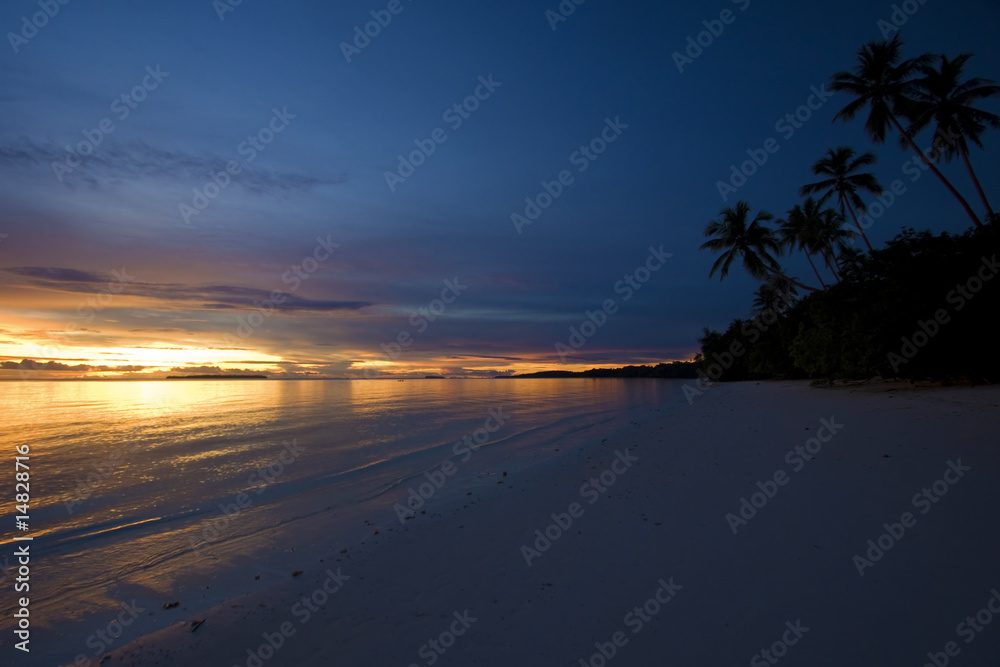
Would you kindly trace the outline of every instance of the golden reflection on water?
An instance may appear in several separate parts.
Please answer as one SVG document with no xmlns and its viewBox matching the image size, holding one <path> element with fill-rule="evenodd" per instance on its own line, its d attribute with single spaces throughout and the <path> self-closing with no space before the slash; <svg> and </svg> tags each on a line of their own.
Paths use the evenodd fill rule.
<svg viewBox="0 0 1000 667">
<path fill-rule="evenodd" d="M 0 428 L 13 445 L 27 444 L 31 451 L 31 532 L 47 578 L 34 599 L 53 623 L 114 606 L 124 586 L 165 594 L 190 579 L 194 570 L 214 573 L 233 560 L 289 547 L 277 537 L 291 519 L 364 497 L 417 471 L 405 467 L 423 465 L 421 455 L 437 460 L 449 454 L 451 442 L 481 426 L 491 410 L 500 409 L 511 418 L 501 436 L 534 432 L 571 417 L 584 424 L 632 405 L 655 405 L 662 396 L 677 396 L 676 386 L 654 381 L 532 379 L 498 380 L 317 381 L 238 380 L 25 382 L 0 383 Z M 255 500 L 236 520 L 227 521 L 222 540 L 197 551 L 191 546 L 224 516 L 218 507 L 245 492 Z M 251 484 L 251 472 L 275 464 L 283 444 L 293 439 L 304 448 L 303 460 L 284 466 L 272 485 Z M 0 497 L 0 521 L 13 522 L 14 505 L 9 493 Z"/>
</svg>

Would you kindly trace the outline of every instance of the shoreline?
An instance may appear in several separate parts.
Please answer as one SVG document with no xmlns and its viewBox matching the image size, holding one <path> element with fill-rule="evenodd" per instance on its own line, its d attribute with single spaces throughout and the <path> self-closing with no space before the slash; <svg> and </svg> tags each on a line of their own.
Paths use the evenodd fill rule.
<svg viewBox="0 0 1000 667">
<path fill-rule="evenodd" d="M 225 601 L 192 619 L 181 608 L 170 626 L 113 650 L 108 664 L 248 664 L 270 637 L 281 646 L 263 664 L 427 664 L 427 640 L 446 632 L 457 615 L 475 618 L 441 658 L 453 664 L 529 664 L 576 665 L 610 642 L 623 665 L 713 663 L 748 659 L 781 635 L 785 621 L 810 628 L 800 646 L 788 647 L 803 664 L 838 664 L 859 653 L 887 664 L 918 664 L 1000 582 L 998 520 L 981 508 L 997 506 L 996 480 L 1000 467 L 994 432 L 1000 394 L 995 388 L 944 388 L 910 393 L 821 392 L 803 382 L 719 383 L 696 398 L 660 408 L 599 440 L 588 439 L 537 465 L 520 469 L 507 465 L 508 480 L 473 504 L 457 499 L 401 527 L 385 512 L 370 527 L 382 536 L 345 553 L 314 535 L 302 576 L 274 572 L 279 584 Z M 860 576 L 852 560 L 908 507 L 917 517 L 915 526 Z M 942 476 L 956 458 L 973 470 L 923 516 L 909 498 Z M 841 427 L 816 455 L 786 464 L 786 453 L 801 447 L 830 419 Z M 726 515 L 740 512 L 740 498 L 752 498 L 761 483 L 775 494 L 733 533 Z M 628 611 L 674 586 L 668 601 L 635 631 L 638 615 L 625 622 Z M 1000 645 L 1000 632 L 985 632 L 967 652 L 986 656 Z M 580 489 L 592 474 L 609 481 L 614 483 L 584 495 Z M 306 616 L 303 600 L 327 599 Z M 639 459 L 622 471 L 622 453 Z M 526 564 L 523 546 L 539 552 Z M 789 481 L 768 485 L 782 471 Z"/>
<path fill-rule="evenodd" d="M 359 477 L 364 471 L 329 478 L 322 484 L 298 485 L 290 500 L 283 501 L 280 511 L 263 507 L 276 521 L 272 529 L 244 534 L 222 527 L 225 541 L 207 542 L 199 550 L 188 549 L 188 532 L 165 524 L 160 540 L 172 541 L 190 553 L 170 556 L 171 561 L 162 565 L 157 561 L 123 577 L 108 588 L 92 589 L 63 602 L 62 596 L 34 599 L 39 634 L 32 651 L 53 665 L 81 653 L 92 664 L 99 662 L 87 642 L 116 613 L 121 602 L 133 602 L 144 611 L 121 636 L 122 640 L 158 631 L 184 614 L 197 616 L 248 592 L 257 592 L 292 581 L 291 573 L 301 569 L 309 572 L 315 564 L 344 549 L 353 554 L 365 553 L 409 526 L 431 520 L 456 507 L 473 507 L 501 495 L 505 489 L 496 484 L 507 472 L 513 480 L 520 471 L 556 460 L 567 452 L 566 443 L 608 432 L 634 412 L 649 409 L 649 403 L 622 410 L 602 410 L 598 413 L 567 413 L 554 421 L 538 424 L 518 413 L 508 416 L 514 422 L 491 435 L 466 461 L 454 454 L 451 439 L 376 465 L 379 473 L 373 477 Z M 406 500 L 408 487 L 421 485 L 425 471 L 439 470 L 442 460 L 460 461 L 459 472 L 429 498 L 418 515 L 401 526 L 393 506 Z M 107 644 L 111 650 L 118 647 L 118 639 Z M 108 549 L 103 541 L 90 548 Z M 172 610 L 160 607 L 180 601 Z M 65 620 L 46 623 L 45 618 Z M 321 445 L 305 443 L 307 449 Z"/>
</svg>

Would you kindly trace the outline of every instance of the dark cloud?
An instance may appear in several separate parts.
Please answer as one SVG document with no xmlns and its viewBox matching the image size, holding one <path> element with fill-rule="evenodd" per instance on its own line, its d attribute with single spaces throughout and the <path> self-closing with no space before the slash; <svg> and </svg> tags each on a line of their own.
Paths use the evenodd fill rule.
<svg viewBox="0 0 1000 667">
<path fill-rule="evenodd" d="M 83 157 L 72 171 L 60 172 L 62 181 L 71 186 L 85 185 L 96 189 L 127 180 L 147 179 L 160 183 L 171 181 L 187 186 L 191 183 L 202 184 L 208 180 L 208 173 L 226 172 L 227 163 L 236 157 L 203 156 L 156 148 L 144 142 L 133 142 L 125 144 L 107 144 L 99 146 L 92 154 Z M 288 171 L 266 169 L 241 162 L 241 171 L 232 178 L 232 183 L 252 193 L 266 195 L 283 195 L 299 191 L 306 191 L 319 186 L 343 184 L 349 179 L 344 174 L 331 178 L 319 178 Z M 52 163 L 64 165 L 68 154 L 65 148 L 22 138 L 14 142 L 0 143 L 0 166 L 16 172 L 47 172 L 53 179 L 57 176 Z"/>
<path fill-rule="evenodd" d="M 58 362 L 50 361 L 42 363 L 34 360 L 25 359 L 20 362 L 5 361 L 0 363 L 0 369 L 5 370 L 83 372 L 134 372 L 144 370 L 143 366 L 128 365 L 118 366 L 96 366 L 81 364 L 72 366 Z"/>
<path fill-rule="evenodd" d="M 517 362 L 524 361 L 524 357 L 510 356 L 484 355 L 450 355 L 444 358 L 453 360 L 472 359 L 493 359 L 503 361 L 508 361 Z"/>
<path fill-rule="evenodd" d="M 130 281 L 127 271 L 123 270 L 121 274 L 105 277 L 89 272 L 57 267 L 12 267 L 1 270 L 26 279 L 28 283 L 34 286 L 68 292 L 93 292 L 95 283 L 114 283 L 113 292 L 117 294 L 176 302 L 192 302 L 200 309 L 251 309 L 255 308 L 285 312 L 322 312 L 342 310 L 358 310 L 374 304 L 367 301 L 333 300 L 316 300 L 280 292 L 275 300 L 271 291 L 255 288 L 225 285 L 191 286 L 175 283 L 147 283 Z"/>
<path fill-rule="evenodd" d="M 95 273 L 73 269 L 53 267 L 13 267 L 4 270 L 13 274 L 31 278 L 37 278 L 44 282 L 98 283 L 107 281 L 111 278 L 99 276 Z"/>
</svg>

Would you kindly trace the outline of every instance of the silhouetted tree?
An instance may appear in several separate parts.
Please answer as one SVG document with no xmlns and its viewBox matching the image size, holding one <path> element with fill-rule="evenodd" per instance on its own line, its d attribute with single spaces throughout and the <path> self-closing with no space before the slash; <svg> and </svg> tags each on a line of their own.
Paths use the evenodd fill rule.
<svg viewBox="0 0 1000 667">
<path fill-rule="evenodd" d="M 901 61 L 903 44 L 898 33 L 892 39 L 869 42 L 857 52 L 857 64 L 852 72 L 840 71 L 832 77 L 831 88 L 836 91 L 851 94 L 856 98 L 837 113 L 833 120 L 852 120 L 864 107 L 869 106 L 869 114 L 865 124 L 865 129 L 875 143 L 883 143 L 889 126 L 893 127 L 900 133 L 903 143 L 913 149 L 929 169 L 933 172 L 960 203 L 977 226 L 982 224 L 969 204 L 917 145 L 910 134 L 904 129 L 899 119 L 914 102 L 907 96 L 912 89 L 912 77 L 931 62 L 933 55 L 927 54 Z"/>
<path fill-rule="evenodd" d="M 818 216 L 808 214 L 805 209 L 817 209 L 816 202 L 811 196 L 805 203 L 805 208 L 801 205 L 796 205 L 788 211 L 786 218 L 777 220 L 779 225 L 778 234 L 783 245 L 791 249 L 796 248 L 805 254 L 817 278 L 824 289 L 827 287 L 816 267 L 812 259 L 813 253 L 822 253 L 822 245 L 820 239 L 819 221 Z"/>
<path fill-rule="evenodd" d="M 876 157 L 871 151 L 857 156 L 855 149 L 845 146 L 841 146 L 834 149 L 828 149 L 827 153 L 812 166 L 812 171 L 815 175 L 826 176 L 823 180 L 802 186 L 799 194 L 803 196 L 822 193 L 817 203 L 821 205 L 835 195 L 842 215 L 850 214 L 870 253 L 872 247 L 859 223 L 856 212 L 865 213 L 866 207 L 858 192 L 860 190 L 881 196 L 883 189 L 874 175 L 870 173 L 856 173 L 861 167 L 873 165 L 876 161 Z"/>
<path fill-rule="evenodd" d="M 728 274 L 730 266 L 737 257 L 741 258 L 744 269 L 755 279 L 762 280 L 772 273 L 779 271 L 780 267 L 774 255 L 780 255 L 781 248 L 773 231 L 763 223 L 774 219 L 772 215 L 765 211 L 759 211 L 752 221 L 748 221 L 751 208 L 746 201 L 740 200 L 735 207 L 727 207 L 720 212 L 720 219 L 710 221 L 704 231 L 704 235 L 712 238 L 701 245 L 699 249 L 708 249 L 715 253 L 722 253 L 713 264 L 709 274 L 710 279 L 718 269 L 721 281 Z"/>
<path fill-rule="evenodd" d="M 853 231 L 844 228 L 845 220 L 843 215 L 831 208 L 827 208 L 819 213 L 818 217 L 819 237 L 820 245 L 823 250 L 823 255 L 827 266 L 839 281 L 841 277 L 838 268 L 838 257 L 849 249 L 849 241 L 858 235 Z"/>
<path fill-rule="evenodd" d="M 933 122 L 937 136 L 953 137 L 941 153 L 947 162 L 957 156 L 961 157 L 969 173 L 987 213 L 987 219 L 993 219 L 994 213 L 969 159 L 969 141 L 982 149 L 981 137 L 987 127 L 1000 128 L 1000 117 L 992 113 L 975 108 L 973 104 L 981 100 L 1000 95 L 1000 87 L 992 80 L 975 78 L 962 82 L 963 68 L 973 54 L 961 54 L 952 60 L 944 55 L 939 56 L 936 67 L 927 64 L 920 68 L 921 77 L 913 80 L 911 91 L 913 102 L 906 110 L 911 123 L 908 133 L 914 136 Z"/>
<path fill-rule="evenodd" d="M 754 314 L 758 315 L 769 309 L 777 313 L 783 312 L 796 302 L 798 292 L 792 279 L 780 272 L 771 276 L 759 287 L 754 296 L 753 306 Z"/>
</svg>

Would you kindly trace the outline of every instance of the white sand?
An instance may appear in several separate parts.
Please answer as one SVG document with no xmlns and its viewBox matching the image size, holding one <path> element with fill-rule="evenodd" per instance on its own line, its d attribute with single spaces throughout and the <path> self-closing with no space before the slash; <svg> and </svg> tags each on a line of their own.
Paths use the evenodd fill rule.
<svg viewBox="0 0 1000 667">
<path fill-rule="evenodd" d="M 668 407 L 602 442 L 592 442 L 544 463 L 521 467 L 505 462 L 509 476 L 471 505 L 442 511 L 442 505 L 399 528 L 389 507 L 373 521 L 380 534 L 344 554 L 322 535 L 309 535 L 289 557 L 289 570 L 304 569 L 302 576 L 274 573 L 278 583 L 262 589 L 248 563 L 246 590 L 258 590 L 205 611 L 148 609 L 157 623 L 185 620 L 116 649 L 104 665 L 184 665 L 507 666 L 788 664 L 793 665 L 922 665 L 952 642 L 950 665 L 1000 665 L 1000 612 L 988 625 L 958 625 L 984 608 L 1000 584 L 1000 437 L 1000 391 L 992 387 L 883 392 L 811 389 L 804 383 L 744 383 L 714 386 L 693 402 Z M 521 549 L 574 502 L 583 510 L 568 530 L 527 566 Z M 734 536 L 726 517 L 780 470 L 785 483 Z M 907 511 L 915 522 L 861 577 L 854 559 Z M 844 425 L 801 470 L 786 453 L 818 434 L 822 419 Z M 638 459 L 602 494 L 580 486 L 609 468 L 627 450 Z M 308 618 L 300 598 L 321 589 L 329 569 L 350 577 Z M 960 461 L 967 468 L 937 503 L 912 499 Z M 247 658 L 284 624 L 290 635 L 261 661 Z M 451 645 L 440 656 L 428 643 L 433 637 Z M 612 659 L 593 658 L 601 642 Z M 753 656 L 779 642 L 772 657 Z M 188 623 L 195 617 L 206 621 L 193 633 Z"/>
</svg>

